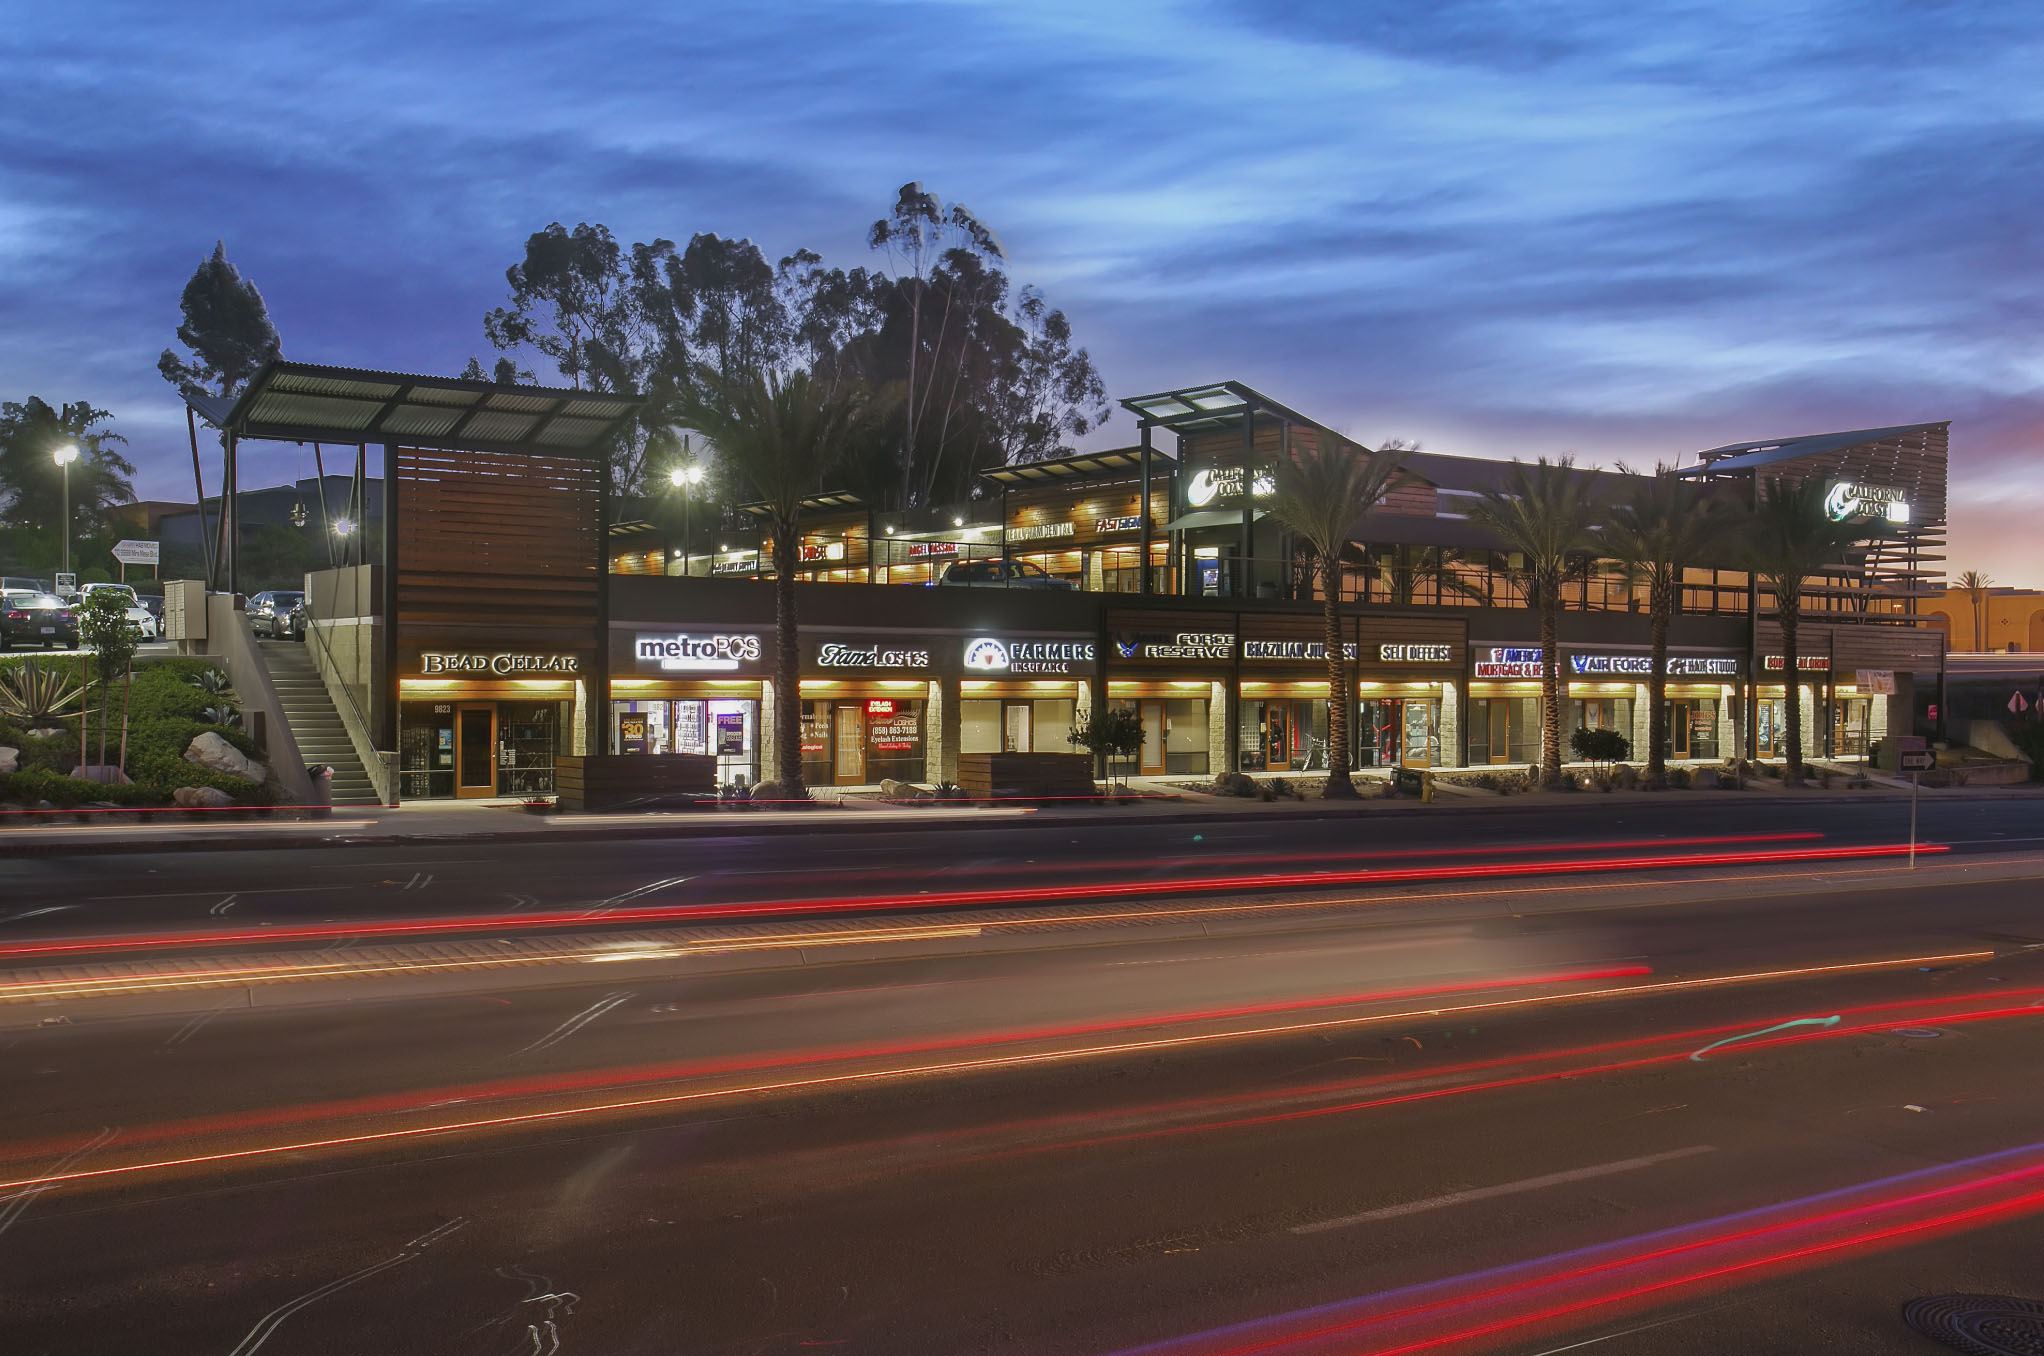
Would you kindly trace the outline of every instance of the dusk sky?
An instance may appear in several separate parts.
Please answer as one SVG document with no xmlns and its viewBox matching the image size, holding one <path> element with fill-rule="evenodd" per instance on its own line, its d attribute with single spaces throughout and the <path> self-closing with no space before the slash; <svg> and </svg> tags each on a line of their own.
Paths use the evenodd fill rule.
<svg viewBox="0 0 2044 1356">
<path fill-rule="evenodd" d="M 1115 397 L 1233 377 L 1365 441 L 1402 434 L 1434 451 L 1651 463 L 1728 441 L 1951 418 L 1955 571 L 1983 567 L 2002 583 L 2044 586 L 2036 548 L 2044 406 L 2044 22 L 2025 4 L 1725 3 L 1156 3 L 572 4 L 351 4 L 24 5 L 0 39 L 0 367 L 6 399 L 93 400 L 130 439 L 144 497 L 191 497 L 182 411 L 154 365 L 174 332 L 180 287 L 218 239 L 265 294 L 289 358 L 450 374 L 487 349 L 480 326 L 527 234 L 552 222 L 604 221 L 623 242 L 707 231 L 754 237 L 772 259 L 805 244 L 839 265 L 877 264 L 862 235 L 907 179 L 968 205 L 999 232 L 1015 274 L 1069 313 Z M 310 474 L 310 452 L 253 455 L 249 484 Z M 1122 412 L 1091 443 L 1133 441 Z"/>
</svg>

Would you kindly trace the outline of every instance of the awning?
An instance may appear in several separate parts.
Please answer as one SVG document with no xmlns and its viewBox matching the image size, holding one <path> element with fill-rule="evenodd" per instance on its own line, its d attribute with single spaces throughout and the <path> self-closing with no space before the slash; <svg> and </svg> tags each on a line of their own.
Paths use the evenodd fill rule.
<svg viewBox="0 0 2044 1356">
<path fill-rule="evenodd" d="M 1240 526 L 1243 514 L 1239 508 L 1198 509 L 1164 525 L 1162 531 L 1173 532 L 1213 527 Z M 1252 516 L 1253 520 L 1260 520 L 1267 516 L 1267 510 L 1254 510 Z"/>
</svg>

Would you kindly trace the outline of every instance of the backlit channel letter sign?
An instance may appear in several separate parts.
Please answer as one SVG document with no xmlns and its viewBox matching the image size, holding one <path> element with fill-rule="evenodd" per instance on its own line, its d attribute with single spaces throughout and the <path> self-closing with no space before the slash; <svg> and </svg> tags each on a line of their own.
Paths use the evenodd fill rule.
<svg viewBox="0 0 2044 1356">
<path fill-rule="evenodd" d="M 420 657 L 422 675 L 485 675 L 493 677 L 510 677 L 535 674 L 572 675 L 579 672 L 579 658 L 572 654 L 493 653 L 424 651 Z"/>
<path fill-rule="evenodd" d="M 967 641 L 962 664 L 968 672 L 1055 676 L 1063 676 L 1090 673 L 1096 656 L 1095 645 L 1089 641 L 1032 640 L 980 637 Z"/>
<path fill-rule="evenodd" d="M 1125 659 L 1190 660 L 1228 660 L 1233 657 L 1235 637 L 1233 633 L 1215 632 L 1181 632 L 1168 637 L 1121 636 L 1115 642 L 1117 653 Z"/>
<path fill-rule="evenodd" d="M 1325 661 L 1326 653 L 1323 641 L 1283 640 L 1251 640 L 1243 641 L 1243 659 L 1248 660 L 1302 660 Z M 1357 658 L 1357 647 L 1352 643 L 1344 643 L 1344 656 L 1349 659 Z"/>
<path fill-rule="evenodd" d="M 1826 655 L 1798 654 L 1797 659 L 1798 672 L 1828 672 L 1830 668 L 1830 657 Z M 1785 666 L 1785 656 L 1778 654 L 1770 654 L 1763 657 L 1763 669 L 1769 672 L 1781 672 Z"/>
<path fill-rule="evenodd" d="M 1221 498 L 1240 498 L 1243 471 L 1237 466 L 1198 471 L 1188 480 L 1185 491 L 1187 503 L 1194 507 L 1203 507 Z M 1275 492 L 1275 480 L 1270 474 L 1259 474 L 1252 483 L 1253 496 L 1267 497 Z"/>
<path fill-rule="evenodd" d="M 1482 679 L 1533 679 L 1542 677 L 1542 650 L 1538 647 L 1492 647 L 1479 652 L 1482 656 L 1473 665 L 1471 676 Z"/>
<path fill-rule="evenodd" d="M 1384 643 L 1379 645 L 1379 662 L 1390 663 L 1417 663 L 1436 664 L 1453 662 L 1453 647 L 1445 644 Z"/>
<path fill-rule="evenodd" d="M 1826 485 L 1825 510 L 1833 520 L 1881 519 L 1894 524 L 1908 524 L 1911 519 L 1911 506 L 1904 492 L 1896 487 L 1867 485 L 1851 481 L 1837 481 Z"/>
<path fill-rule="evenodd" d="M 664 672 L 735 672 L 760 660 L 762 652 L 761 636 L 750 633 L 685 633 L 655 634 L 641 633 L 636 637 L 635 658 L 641 664 L 654 663 Z"/>
<path fill-rule="evenodd" d="M 930 667 L 931 655 L 927 648 L 910 648 L 880 645 L 852 645 L 840 643 L 822 643 L 817 650 L 817 667 L 825 669 L 908 669 L 925 670 Z"/>
</svg>

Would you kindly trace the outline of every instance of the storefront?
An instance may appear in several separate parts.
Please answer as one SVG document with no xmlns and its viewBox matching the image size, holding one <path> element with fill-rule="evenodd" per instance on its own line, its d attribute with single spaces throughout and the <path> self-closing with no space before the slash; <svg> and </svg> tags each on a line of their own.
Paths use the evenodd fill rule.
<svg viewBox="0 0 2044 1356">
<path fill-rule="evenodd" d="M 613 675 L 607 721 L 607 751 L 614 754 L 655 756 L 677 754 L 715 756 L 719 784 L 749 785 L 761 779 L 762 714 L 761 679 L 769 665 L 772 640 L 760 628 L 683 627 L 640 630 L 613 637 Z"/>
<path fill-rule="evenodd" d="M 1541 754 L 1542 706 L 1542 652 L 1538 646 L 1474 646 L 1468 687 L 1470 712 L 1468 762 L 1472 765 L 1526 765 L 1539 762 Z"/>
<path fill-rule="evenodd" d="M 1753 710 L 1754 750 L 1759 759 L 1787 757 L 1789 723 L 1784 655 L 1776 653 L 1761 656 L 1761 677 L 1754 687 Z M 1823 709 L 1831 678 L 1831 658 L 1828 654 L 1800 654 L 1797 658 L 1802 753 L 1805 758 L 1824 755 L 1822 735 L 1828 731 Z"/>
<path fill-rule="evenodd" d="M 1288 614 L 1242 615 L 1241 657 L 1236 718 L 1237 770 L 1242 772 L 1325 773 L 1330 763 L 1330 715 L 1324 623 L 1320 615 Z M 1353 639 L 1344 639 L 1345 658 L 1352 666 L 1357 654 Z M 1344 618 L 1344 635 L 1353 636 L 1353 619 Z"/>
<path fill-rule="evenodd" d="M 1107 700 L 1137 713 L 1143 723 L 1144 741 L 1137 768 L 1142 776 L 1209 775 L 1226 767 L 1230 733 L 1228 722 L 1229 691 L 1235 675 L 1236 623 L 1233 613 L 1110 612 Z"/>
<path fill-rule="evenodd" d="M 964 640 L 961 649 L 959 751 L 963 753 L 1004 752 L 1072 753 L 1076 749 L 1069 738 L 1086 698 L 1089 681 L 1098 671 L 1097 642 L 1085 637 L 992 632 Z"/>
<path fill-rule="evenodd" d="M 572 750 L 575 715 L 584 665 L 582 656 L 571 653 L 524 653 L 420 649 L 401 657 L 398 732 L 398 794 L 404 799 L 468 799 L 542 796 L 554 791 L 556 756 Z"/>
<path fill-rule="evenodd" d="M 1460 761 L 1458 714 L 1462 706 L 1458 678 L 1467 657 L 1463 624 L 1457 620 L 1395 616 L 1364 616 L 1360 623 L 1356 766 L 1365 768 L 1402 766 L 1418 768 L 1448 765 Z"/>
<path fill-rule="evenodd" d="M 801 732 L 804 781 L 820 786 L 876 785 L 884 780 L 922 781 L 929 778 L 932 704 L 941 695 L 936 683 L 941 649 L 950 637 L 901 631 L 805 633 L 802 638 Z"/>
<path fill-rule="evenodd" d="M 1630 758 L 1643 761 L 1649 736 L 1652 659 L 1650 651 L 1571 647 L 1562 653 L 1559 733 L 1564 761 L 1572 759 L 1571 742 L 1576 730 L 1614 730 L 1626 738 Z M 1535 645 L 1483 647 L 1471 667 L 1470 764 L 1537 764 L 1541 755 L 1541 649 Z M 1669 720 L 1663 753 L 1674 759 L 1714 759 L 1729 745 L 1741 660 L 1736 653 L 1689 652 L 1668 654 L 1664 690 Z"/>
</svg>

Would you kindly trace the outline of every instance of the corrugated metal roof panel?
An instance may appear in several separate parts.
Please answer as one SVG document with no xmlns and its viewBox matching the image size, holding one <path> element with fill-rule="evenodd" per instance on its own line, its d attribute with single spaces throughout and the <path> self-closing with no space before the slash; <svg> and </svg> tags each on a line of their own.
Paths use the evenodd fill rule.
<svg viewBox="0 0 2044 1356">
<path fill-rule="evenodd" d="M 397 394 L 400 385 L 345 378 L 327 377 L 287 371 L 275 374 L 268 383 L 271 390 L 360 399 L 381 402 Z"/>
<path fill-rule="evenodd" d="M 554 410 L 560 403 L 557 398 L 550 396 L 523 395 L 500 391 L 489 393 L 485 402 L 489 408 L 497 410 L 510 410 L 534 413 L 544 413 Z"/>
<path fill-rule="evenodd" d="M 464 437 L 481 442 L 515 442 L 524 440 L 539 422 L 536 416 L 505 411 L 485 410 L 475 413 L 464 430 Z"/>
<path fill-rule="evenodd" d="M 298 426 L 321 426 L 360 432 L 368 427 L 382 407 L 381 401 L 342 398 L 267 390 L 258 396 L 250 412 L 250 423 Z"/>
<path fill-rule="evenodd" d="M 451 430 L 463 417 L 464 411 L 458 408 L 438 408 L 414 404 L 406 404 L 396 407 L 384 421 L 379 430 L 379 434 L 406 436 L 438 436 Z"/>
<path fill-rule="evenodd" d="M 556 417 L 543 425 L 533 437 L 537 443 L 554 446 L 586 446 L 599 439 L 608 426 L 607 422 L 602 420 Z"/>
</svg>

